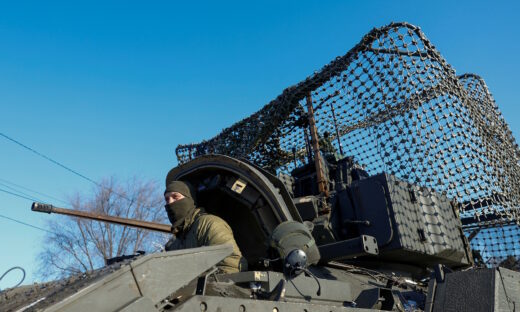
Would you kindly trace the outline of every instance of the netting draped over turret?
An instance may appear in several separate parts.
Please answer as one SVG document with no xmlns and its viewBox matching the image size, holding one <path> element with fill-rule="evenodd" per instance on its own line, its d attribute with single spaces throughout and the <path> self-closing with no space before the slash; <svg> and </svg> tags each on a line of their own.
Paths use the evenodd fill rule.
<svg viewBox="0 0 520 312">
<path fill-rule="evenodd" d="M 289 172 L 296 167 L 306 163 L 310 154 L 306 96 L 311 96 L 319 136 L 330 143 L 337 154 L 352 156 L 371 174 L 386 172 L 403 180 L 443 192 L 460 203 L 463 226 L 472 246 L 488 264 L 495 265 L 509 257 L 520 258 L 520 217 L 518 201 L 520 194 L 519 148 L 481 77 L 470 74 L 457 77 L 454 71 L 417 27 L 404 23 L 393 23 L 388 26 L 372 30 L 347 54 L 336 59 L 309 78 L 287 89 L 278 97 L 256 113 L 224 130 L 216 137 L 198 144 L 181 145 L 175 150 L 180 164 L 198 156 L 210 153 L 222 154 L 245 159 L 274 172 Z"/>
</svg>

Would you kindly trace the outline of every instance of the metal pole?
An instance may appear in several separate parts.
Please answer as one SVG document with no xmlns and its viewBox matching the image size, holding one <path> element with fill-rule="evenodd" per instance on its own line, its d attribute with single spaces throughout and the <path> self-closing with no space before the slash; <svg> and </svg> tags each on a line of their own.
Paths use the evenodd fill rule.
<svg viewBox="0 0 520 312">
<path fill-rule="evenodd" d="M 330 106 L 333 118 L 336 134 L 336 136 L 338 143 L 340 154 L 343 155 L 342 144 L 341 145 L 339 130 L 337 125 L 337 121 L 334 108 L 332 103 L 330 103 Z"/>
<path fill-rule="evenodd" d="M 325 178 L 324 171 L 322 166 L 321 155 L 319 149 L 318 135 L 315 121 L 311 94 L 309 93 L 306 98 L 307 102 L 307 106 L 309 125 L 309 129 L 310 131 L 315 164 L 318 183 L 318 188 L 320 193 L 327 197 L 329 196 L 328 191 L 328 184 Z"/>
</svg>

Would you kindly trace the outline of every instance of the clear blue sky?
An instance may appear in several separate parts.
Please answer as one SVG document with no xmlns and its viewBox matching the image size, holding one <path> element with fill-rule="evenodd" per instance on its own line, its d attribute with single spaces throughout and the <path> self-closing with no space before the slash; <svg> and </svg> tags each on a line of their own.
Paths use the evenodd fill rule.
<svg viewBox="0 0 520 312">
<path fill-rule="evenodd" d="M 166 172 L 176 164 L 174 150 L 177 144 L 195 142 L 212 137 L 222 129 L 257 110 L 281 93 L 283 89 L 302 80 L 337 56 L 345 54 L 370 30 L 393 21 L 406 21 L 421 27 L 426 35 L 459 74 L 471 72 L 481 75 L 487 83 L 516 138 L 520 135 L 519 109 L 517 104 L 520 39 L 520 28 L 518 23 L 519 1 L 279 1 L 250 3 L 246 1 L 180 2 L 168 1 L 74 2 L 9 1 L 0 4 L 0 131 L 95 180 L 114 175 L 123 180 L 133 176 L 156 180 L 162 184 Z M 63 199 L 76 192 L 91 190 L 92 184 L 0 137 L 0 178 Z M 0 217 L 0 275 L 11 266 L 23 266 L 29 273 L 25 283 L 35 282 L 36 256 L 43 244 L 43 232 Z M 30 212 L 30 201 L 0 192 L 0 214 L 42 227 L 51 216 Z M 0 289 L 12 286 L 20 275 L 13 273 L 0 282 Z"/>
</svg>

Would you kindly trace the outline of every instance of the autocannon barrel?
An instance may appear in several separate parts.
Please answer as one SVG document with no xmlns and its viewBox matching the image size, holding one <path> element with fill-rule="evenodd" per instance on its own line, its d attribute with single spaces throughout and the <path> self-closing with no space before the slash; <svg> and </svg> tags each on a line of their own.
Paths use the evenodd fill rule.
<svg viewBox="0 0 520 312">
<path fill-rule="evenodd" d="M 31 210 L 34 211 L 48 213 L 54 213 L 76 217 L 89 219 L 98 221 L 111 223 L 133 227 L 138 228 L 162 232 L 171 233 L 171 227 L 170 225 L 152 222 L 133 219 L 112 216 L 101 214 L 56 207 L 50 204 L 46 204 L 35 202 L 32 203 Z"/>
</svg>

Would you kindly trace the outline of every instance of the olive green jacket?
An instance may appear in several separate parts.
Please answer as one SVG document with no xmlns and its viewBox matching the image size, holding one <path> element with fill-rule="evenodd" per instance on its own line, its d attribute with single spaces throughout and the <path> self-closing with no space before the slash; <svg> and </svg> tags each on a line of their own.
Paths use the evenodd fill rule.
<svg viewBox="0 0 520 312">
<path fill-rule="evenodd" d="M 233 253 L 220 262 L 217 266 L 224 273 L 233 273 L 247 270 L 247 262 L 241 253 L 236 243 L 231 229 L 227 222 L 217 216 L 209 214 L 205 214 L 201 209 L 197 208 L 186 218 L 181 232 L 177 236 L 166 244 L 166 250 L 175 250 L 205 246 L 219 245 L 228 243 L 233 245 Z"/>
</svg>

